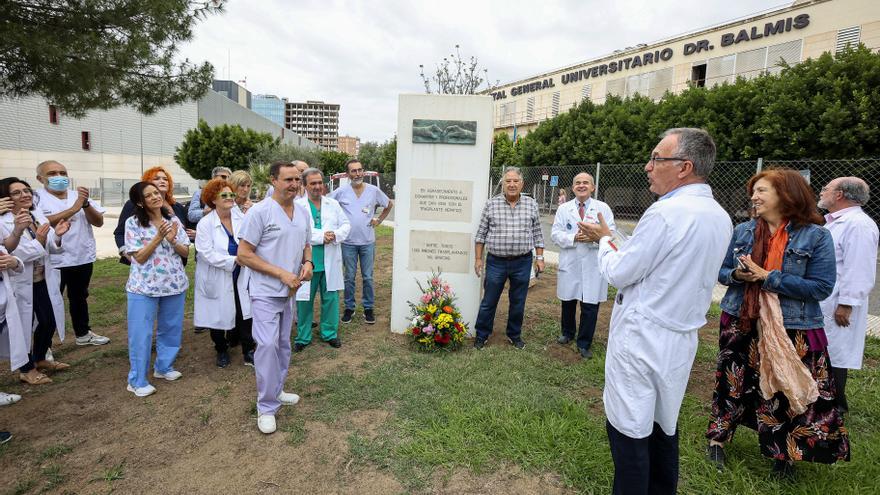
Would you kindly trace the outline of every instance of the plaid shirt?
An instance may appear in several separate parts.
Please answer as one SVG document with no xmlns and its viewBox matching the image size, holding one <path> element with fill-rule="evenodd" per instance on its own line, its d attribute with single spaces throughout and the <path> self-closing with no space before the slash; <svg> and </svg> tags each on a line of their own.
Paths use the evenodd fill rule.
<svg viewBox="0 0 880 495">
<path fill-rule="evenodd" d="M 489 199 L 483 209 L 480 222 L 475 237 L 475 243 L 485 244 L 488 252 L 494 255 L 504 257 L 521 255 L 529 253 L 535 248 L 544 248 L 544 243 L 537 203 L 533 198 L 521 194 L 515 206 L 510 206 L 503 193 Z"/>
</svg>

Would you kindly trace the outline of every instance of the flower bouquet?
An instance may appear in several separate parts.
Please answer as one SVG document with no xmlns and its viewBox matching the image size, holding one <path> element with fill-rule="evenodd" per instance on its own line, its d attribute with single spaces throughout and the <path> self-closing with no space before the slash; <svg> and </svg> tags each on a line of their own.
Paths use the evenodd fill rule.
<svg viewBox="0 0 880 495">
<path fill-rule="evenodd" d="M 454 303 L 455 296 L 450 286 L 441 277 L 441 273 L 432 273 L 427 283 L 427 287 L 423 287 L 421 283 L 417 282 L 422 294 L 417 303 L 408 302 L 411 309 L 411 317 L 409 333 L 417 347 L 424 351 L 455 350 L 461 346 L 467 331 L 467 326 L 461 319 L 461 315 Z"/>
</svg>

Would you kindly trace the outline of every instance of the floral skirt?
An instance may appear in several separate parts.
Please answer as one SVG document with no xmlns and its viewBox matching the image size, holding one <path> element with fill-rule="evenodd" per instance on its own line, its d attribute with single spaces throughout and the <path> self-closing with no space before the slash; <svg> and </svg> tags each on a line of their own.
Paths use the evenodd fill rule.
<svg viewBox="0 0 880 495">
<path fill-rule="evenodd" d="M 850 460 L 849 437 L 837 405 L 835 384 L 831 375 L 823 329 L 805 330 L 786 330 L 805 367 L 809 369 L 818 386 L 819 397 L 803 414 L 794 415 L 784 394 L 777 392 L 769 401 L 761 395 L 759 381 L 758 331 L 753 324 L 740 326 L 740 319 L 722 312 L 719 342 L 719 349 L 711 416 L 706 436 L 710 440 L 725 443 L 731 439 L 738 424 L 757 430 L 762 454 L 776 460 L 806 461 L 831 464 L 839 460 Z"/>
</svg>

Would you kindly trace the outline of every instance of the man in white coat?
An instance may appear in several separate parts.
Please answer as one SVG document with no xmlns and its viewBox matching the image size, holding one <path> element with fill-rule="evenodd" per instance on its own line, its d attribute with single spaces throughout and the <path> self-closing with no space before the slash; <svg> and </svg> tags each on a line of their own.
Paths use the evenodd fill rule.
<svg viewBox="0 0 880 495">
<path fill-rule="evenodd" d="M 862 365 L 867 327 L 868 297 L 874 285 L 878 250 L 878 226 L 862 209 L 870 197 L 869 185 L 863 180 L 855 177 L 841 177 L 830 181 L 821 191 L 818 206 L 828 211 L 825 226 L 832 235 L 835 249 L 837 278 L 832 294 L 820 303 L 824 318 L 832 374 L 837 386 L 838 403 L 844 412 L 848 411 L 845 389 L 848 369 L 860 369 Z"/>
<path fill-rule="evenodd" d="M 678 448 L 677 419 L 698 344 L 697 330 L 705 324 L 714 285 L 732 234 L 732 225 L 728 214 L 714 199 L 706 182 L 715 161 L 715 143 L 706 131 L 691 127 L 666 130 L 645 167 L 651 191 L 660 197 L 643 215 L 629 240 L 623 246 L 617 246 L 603 217 L 599 215 L 600 224 L 578 223 L 590 240 L 599 240 L 598 256 L 600 273 L 618 290 L 611 320 L 605 366 L 604 406 L 607 418 L 606 427 L 615 468 L 614 494 L 676 493 L 678 477 Z"/>
<path fill-rule="evenodd" d="M 560 248 L 557 282 L 557 296 L 561 301 L 561 335 L 556 342 L 562 345 L 566 345 L 575 339 L 575 316 L 578 302 L 581 310 L 576 344 L 582 358 L 587 359 L 592 357 L 591 347 L 600 303 L 607 300 L 608 283 L 599 272 L 597 254 L 598 244 L 587 240 L 587 235 L 579 231 L 578 222 L 598 224 L 598 213 L 602 214 L 610 229 L 615 231 L 615 226 L 612 211 L 607 204 L 591 197 L 595 187 L 593 177 L 584 171 L 573 178 L 572 190 L 576 197 L 558 207 L 551 233 L 551 238 Z"/>
<path fill-rule="evenodd" d="M 303 182 L 307 195 L 294 201 L 310 213 L 312 256 L 314 267 L 312 279 L 303 283 L 297 293 L 297 333 L 292 352 L 300 352 L 311 343 L 312 335 L 311 325 L 316 295 L 320 294 L 321 304 L 320 331 L 321 339 L 335 349 L 342 346 L 338 335 L 339 321 L 339 291 L 344 289 L 343 267 L 341 248 L 350 231 L 350 222 L 345 212 L 336 200 L 323 195 L 324 187 L 324 177 L 322 172 L 315 168 L 308 168 L 303 173 Z"/>
</svg>

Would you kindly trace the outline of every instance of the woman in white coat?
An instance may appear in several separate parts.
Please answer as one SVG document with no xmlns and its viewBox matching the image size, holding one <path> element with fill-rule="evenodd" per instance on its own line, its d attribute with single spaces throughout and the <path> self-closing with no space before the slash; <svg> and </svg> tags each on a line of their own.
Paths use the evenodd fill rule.
<svg viewBox="0 0 880 495">
<path fill-rule="evenodd" d="M 14 177 L 0 180 L 0 197 L 8 197 L 13 201 L 12 211 L 6 213 L 0 218 L 5 230 L 19 236 L 18 245 L 12 253 L 24 262 L 23 272 L 11 277 L 24 334 L 26 348 L 31 349 L 28 362 L 19 368 L 21 381 L 33 385 L 52 383 L 51 379 L 40 371 L 60 371 L 70 367 L 66 363 L 46 360 L 46 353 L 50 346 L 53 334 L 57 329 L 60 339 L 64 339 L 64 308 L 60 288 L 60 273 L 51 267 L 48 255 L 63 252 L 61 237 L 69 230 L 69 221 L 59 222 L 54 229 L 40 211 L 34 209 L 33 191 L 26 182 Z M 32 220 L 23 231 L 15 228 L 15 218 L 22 213 L 28 214 Z"/>
<path fill-rule="evenodd" d="M 611 229 L 616 230 L 611 209 L 607 204 L 591 197 L 595 188 L 592 176 L 587 173 L 579 173 L 574 178 L 572 188 L 576 198 L 560 205 L 556 213 L 551 232 L 551 239 L 560 247 L 559 262 L 559 273 L 557 279 L 557 296 L 561 301 L 561 334 L 557 341 L 560 345 L 565 345 L 575 339 L 575 314 L 579 302 L 581 311 L 576 343 L 580 354 L 585 360 L 592 357 L 591 347 L 598 314 L 599 304 L 607 300 L 608 284 L 599 271 L 597 253 L 599 244 L 587 241 L 586 235 L 581 233 L 578 226 L 579 222 L 598 224 L 598 216 L 600 212 Z"/>
<path fill-rule="evenodd" d="M 28 362 L 27 349 L 24 343 L 24 338 L 14 294 L 12 290 L 11 275 L 23 272 L 23 264 L 20 259 L 8 254 L 4 246 L 0 244 L 0 359 L 9 359 L 13 371 Z M 0 392 L 0 406 L 11 405 L 21 400 L 21 395 Z M 0 431 L 0 444 L 7 442 L 13 437 L 9 431 Z M 0 241 L 4 241 L 8 235 L 4 228 L 0 227 Z"/>
<path fill-rule="evenodd" d="M 350 233 L 350 222 L 344 211 L 337 201 L 323 195 L 324 179 L 321 171 L 311 167 L 302 173 L 302 182 L 307 194 L 295 201 L 310 213 L 311 238 L 313 266 L 314 270 L 311 280 L 302 284 L 296 295 L 297 303 L 297 334 L 293 348 L 294 352 L 301 352 L 311 341 L 311 325 L 316 294 L 320 294 L 321 300 L 320 334 L 322 340 L 335 348 L 342 346 L 338 336 L 339 318 L 339 291 L 344 290 L 343 268 L 341 246 Z"/>
<path fill-rule="evenodd" d="M 194 295 L 194 325 L 199 328 L 208 328 L 217 353 L 216 363 L 219 368 L 226 368 L 230 363 L 228 348 L 241 343 L 244 365 L 253 366 L 255 346 L 251 331 L 250 300 L 247 294 L 247 270 L 243 271 L 236 261 L 238 244 L 236 239 L 244 216 L 236 205 L 236 195 L 231 184 L 220 178 L 210 180 L 202 190 L 201 200 L 213 210 L 199 221 L 196 232 L 196 245 L 197 259 Z"/>
</svg>

